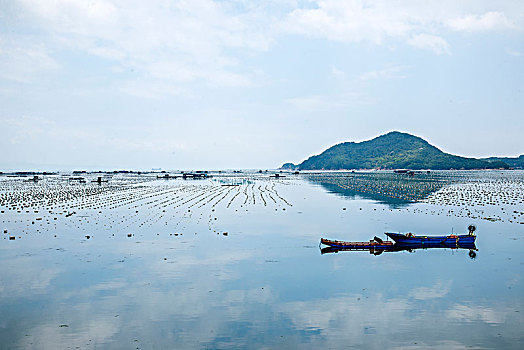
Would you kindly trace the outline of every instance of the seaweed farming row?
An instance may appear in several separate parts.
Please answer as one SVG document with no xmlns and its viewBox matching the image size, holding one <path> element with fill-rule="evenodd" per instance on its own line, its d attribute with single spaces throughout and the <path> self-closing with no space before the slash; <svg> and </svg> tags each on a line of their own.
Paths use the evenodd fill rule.
<svg viewBox="0 0 524 350">
<path fill-rule="evenodd" d="M 425 198 L 430 194 L 440 189 L 449 182 L 449 178 L 436 175 L 432 173 L 428 174 L 419 173 L 416 177 L 409 177 L 404 174 L 399 174 L 388 172 L 349 172 L 347 173 L 316 173 L 307 175 L 307 179 L 312 182 L 331 184 L 339 187 L 344 190 L 349 190 L 366 194 L 375 195 L 412 202 L 418 201 Z"/>
<path fill-rule="evenodd" d="M 411 209 L 416 213 L 462 217 L 492 221 L 506 221 L 512 223 L 524 224 L 524 177 L 522 171 L 434 171 L 430 172 L 418 172 L 412 175 L 383 172 L 315 173 L 306 175 L 308 181 L 319 184 L 331 191 L 346 196 L 355 195 L 376 200 L 396 207 L 405 206 L 411 203 L 423 203 L 431 205 L 423 209 L 417 208 Z"/>
<path fill-rule="evenodd" d="M 113 236 L 132 237 L 137 234 L 148 235 L 154 234 L 179 236 L 207 231 L 227 236 L 228 226 L 222 224 L 224 216 L 240 217 L 247 212 L 257 210 L 284 211 L 293 207 L 292 201 L 284 195 L 286 186 L 293 185 L 304 186 L 301 178 L 344 196 L 361 196 L 389 205 L 392 210 L 408 210 L 417 214 L 449 216 L 524 224 L 524 179 L 521 172 L 455 172 L 417 173 L 413 176 L 383 172 L 329 172 L 302 174 L 298 176 L 271 177 L 266 174 L 225 174 L 203 180 L 159 179 L 155 176 L 139 176 L 135 174 L 121 174 L 108 178 L 106 182 L 96 181 L 93 175 L 85 181 L 71 181 L 71 177 L 55 174 L 33 182 L 24 178 L 0 177 L 0 220 L 4 239 L 18 239 L 24 235 L 50 233 L 55 237 L 70 231 L 82 233 L 83 237 L 91 238 L 95 233 Z"/>
<path fill-rule="evenodd" d="M 277 211 L 292 207 L 292 203 L 281 195 L 280 187 L 286 185 L 282 179 L 274 179 L 266 176 L 232 177 L 221 177 L 205 180 L 160 180 L 150 177 L 140 178 L 124 175 L 104 183 L 90 182 L 72 182 L 59 176 L 51 176 L 37 182 L 21 179 L 5 178 L 0 181 L 0 203 L 3 232 L 12 239 L 17 235 L 32 233 L 53 232 L 57 234 L 70 230 L 83 232 L 104 231 L 113 234 L 134 236 L 138 232 L 151 231 L 178 236 L 188 232 L 189 228 L 200 230 L 205 225 L 209 231 L 228 234 L 220 229 L 220 213 L 247 211 L 257 206 Z M 93 234 L 86 234 L 88 240 Z"/>
<path fill-rule="evenodd" d="M 524 224 L 524 180 L 522 173 L 508 172 L 500 173 L 494 172 L 489 177 L 483 176 L 479 176 L 476 172 L 469 178 L 454 182 L 431 194 L 424 199 L 423 202 L 449 208 L 448 213 L 477 219 L 477 218 L 490 221 L 506 221 L 512 223 Z"/>
</svg>

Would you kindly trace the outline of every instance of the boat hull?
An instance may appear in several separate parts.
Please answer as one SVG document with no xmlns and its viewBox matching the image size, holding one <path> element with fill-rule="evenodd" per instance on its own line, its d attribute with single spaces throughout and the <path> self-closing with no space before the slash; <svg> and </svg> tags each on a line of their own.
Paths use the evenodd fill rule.
<svg viewBox="0 0 524 350">
<path fill-rule="evenodd" d="M 467 249 L 471 251 L 476 251 L 477 249 L 473 242 L 458 243 L 454 242 L 450 243 L 443 242 L 445 243 L 426 242 L 425 244 L 409 243 L 410 244 L 400 243 L 395 243 L 392 245 L 386 245 L 380 246 L 375 245 L 366 247 L 359 245 L 353 245 L 351 244 L 343 246 L 329 246 L 321 249 L 321 254 L 332 253 L 337 253 L 341 251 L 368 251 L 372 254 L 379 255 L 383 252 L 395 252 L 408 251 L 412 252 L 418 249 L 422 249 L 424 250 L 437 248 L 462 249 Z"/>
<path fill-rule="evenodd" d="M 361 249 L 365 250 L 372 249 L 383 249 L 381 250 L 390 249 L 393 247 L 394 243 L 390 241 L 385 241 L 381 243 L 375 241 L 365 242 L 350 242 L 333 240 L 321 238 L 321 244 L 323 244 L 333 248 L 354 249 Z"/>
<path fill-rule="evenodd" d="M 460 235 L 438 236 L 421 236 L 409 235 L 397 233 L 390 233 L 386 232 L 385 234 L 397 243 L 405 245 L 413 244 L 414 245 L 446 245 L 450 246 L 453 245 L 457 245 L 474 244 L 476 237 L 475 235 Z"/>
</svg>

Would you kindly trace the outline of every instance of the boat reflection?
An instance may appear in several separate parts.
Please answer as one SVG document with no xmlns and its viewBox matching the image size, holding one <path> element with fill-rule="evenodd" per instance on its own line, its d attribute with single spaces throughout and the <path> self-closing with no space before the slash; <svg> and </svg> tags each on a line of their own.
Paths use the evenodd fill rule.
<svg viewBox="0 0 524 350">
<path fill-rule="evenodd" d="M 465 249 L 469 250 L 468 255 L 470 258 L 475 259 L 477 254 L 478 249 L 476 248 L 475 243 L 466 242 L 462 243 L 454 243 L 444 242 L 438 243 L 395 243 L 391 245 L 382 245 L 375 247 L 365 246 L 367 247 L 332 247 L 332 246 L 321 248 L 321 254 L 337 253 L 343 251 L 369 251 L 370 254 L 379 255 L 385 252 L 400 252 L 404 251 L 413 252 L 418 249 L 422 250 L 433 249 L 440 249 L 444 248 L 451 249 Z"/>
</svg>

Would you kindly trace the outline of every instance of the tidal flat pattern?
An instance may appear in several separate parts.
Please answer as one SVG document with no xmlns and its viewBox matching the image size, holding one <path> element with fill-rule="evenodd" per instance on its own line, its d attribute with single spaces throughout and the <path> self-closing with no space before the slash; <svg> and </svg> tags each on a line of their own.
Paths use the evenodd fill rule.
<svg viewBox="0 0 524 350">
<path fill-rule="evenodd" d="M 397 174 L 389 172 L 373 172 L 323 173 L 309 174 L 305 177 L 312 182 L 324 185 L 334 192 L 347 196 L 358 195 L 397 206 L 406 206 L 411 203 L 426 203 L 431 205 L 422 209 L 417 207 L 411 208 L 416 212 L 435 215 L 444 215 L 496 221 L 502 221 L 524 225 L 524 177 L 522 172 L 494 171 L 436 171 L 428 172 L 422 171 L 410 176 L 406 174 Z"/>
<path fill-rule="evenodd" d="M 235 212 L 248 211 L 250 207 L 261 206 L 283 210 L 293 205 L 279 193 L 279 187 L 296 183 L 300 176 L 290 176 L 278 179 L 251 174 L 247 176 L 222 175 L 210 180 L 159 180 L 154 176 L 121 175 L 113 177 L 106 183 L 96 183 L 93 176 L 86 182 L 78 182 L 67 176 L 48 176 L 38 181 L 21 178 L 0 178 L 0 204 L 3 232 L 20 235 L 35 232 L 51 232 L 61 223 L 72 229 L 85 229 L 85 224 L 96 225 L 113 230 L 127 230 L 133 234 L 138 230 L 162 226 L 162 231 L 171 230 L 172 235 L 185 228 L 184 221 L 205 222 L 208 229 L 216 232 L 215 222 L 218 218 L 213 214 L 218 206 Z M 412 178 L 404 174 L 380 173 L 317 173 L 303 175 L 309 182 L 336 186 L 333 192 L 343 194 L 346 189 L 356 195 L 385 199 L 386 203 L 425 203 L 435 206 L 434 210 L 429 207 L 423 209 L 427 213 L 524 224 L 524 179 L 521 172 L 446 172 L 418 173 Z"/>
<path fill-rule="evenodd" d="M 38 181 L 23 179 L 4 178 L 0 183 L 0 205 L 4 232 L 12 237 L 33 233 L 53 232 L 61 223 L 68 229 L 85 231 L 98 226 L 109 231 L 128 231 L 132 235 L 143 230 L 158 229 L 158 233 L 167 233 L 177 235 L 186 233 L 186 221 L 200 224 L 205 222 L 208 230 L 217 232 L 217 218 L 214 213 L 217 208 L 233 212 L 248 211 L 250 207 L 261 206 L 277 210 L 285 210 L 293 205 L 279 193 L 279 187 L 288 185 L 284 181 L 267 177 L 260 177 L 253 175 L 248 177 L 232 176 L 222 176 L 209 180 L 160 180 L 153 176 L 127 176 L 115 176 L 107 182 L 98 183 L 90 178 L 85 181 L 78 182 L 67 176 L 50 176 Z"/>
</svg>

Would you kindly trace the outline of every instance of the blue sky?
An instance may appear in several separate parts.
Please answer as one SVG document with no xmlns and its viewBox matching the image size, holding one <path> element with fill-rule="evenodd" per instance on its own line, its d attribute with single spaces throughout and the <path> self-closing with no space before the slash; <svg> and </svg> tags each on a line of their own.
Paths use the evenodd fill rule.
<svg viewBox="0 0 524 350">
<path fill-rule="evenodd" d="M 1 169 L 154 169 L 275 168 L 288 161 L 297 163 L 342 141 L 363 141 L 395 129 L 418 135 L 446 152 L 466 156 L 517 156 L 524 153 L 524 2 L 520 1 L 251 1 L 135 1 L 15 0 L 0 2 L 0 125 L 2 132 L 0 165 Z"/>
</svg>

